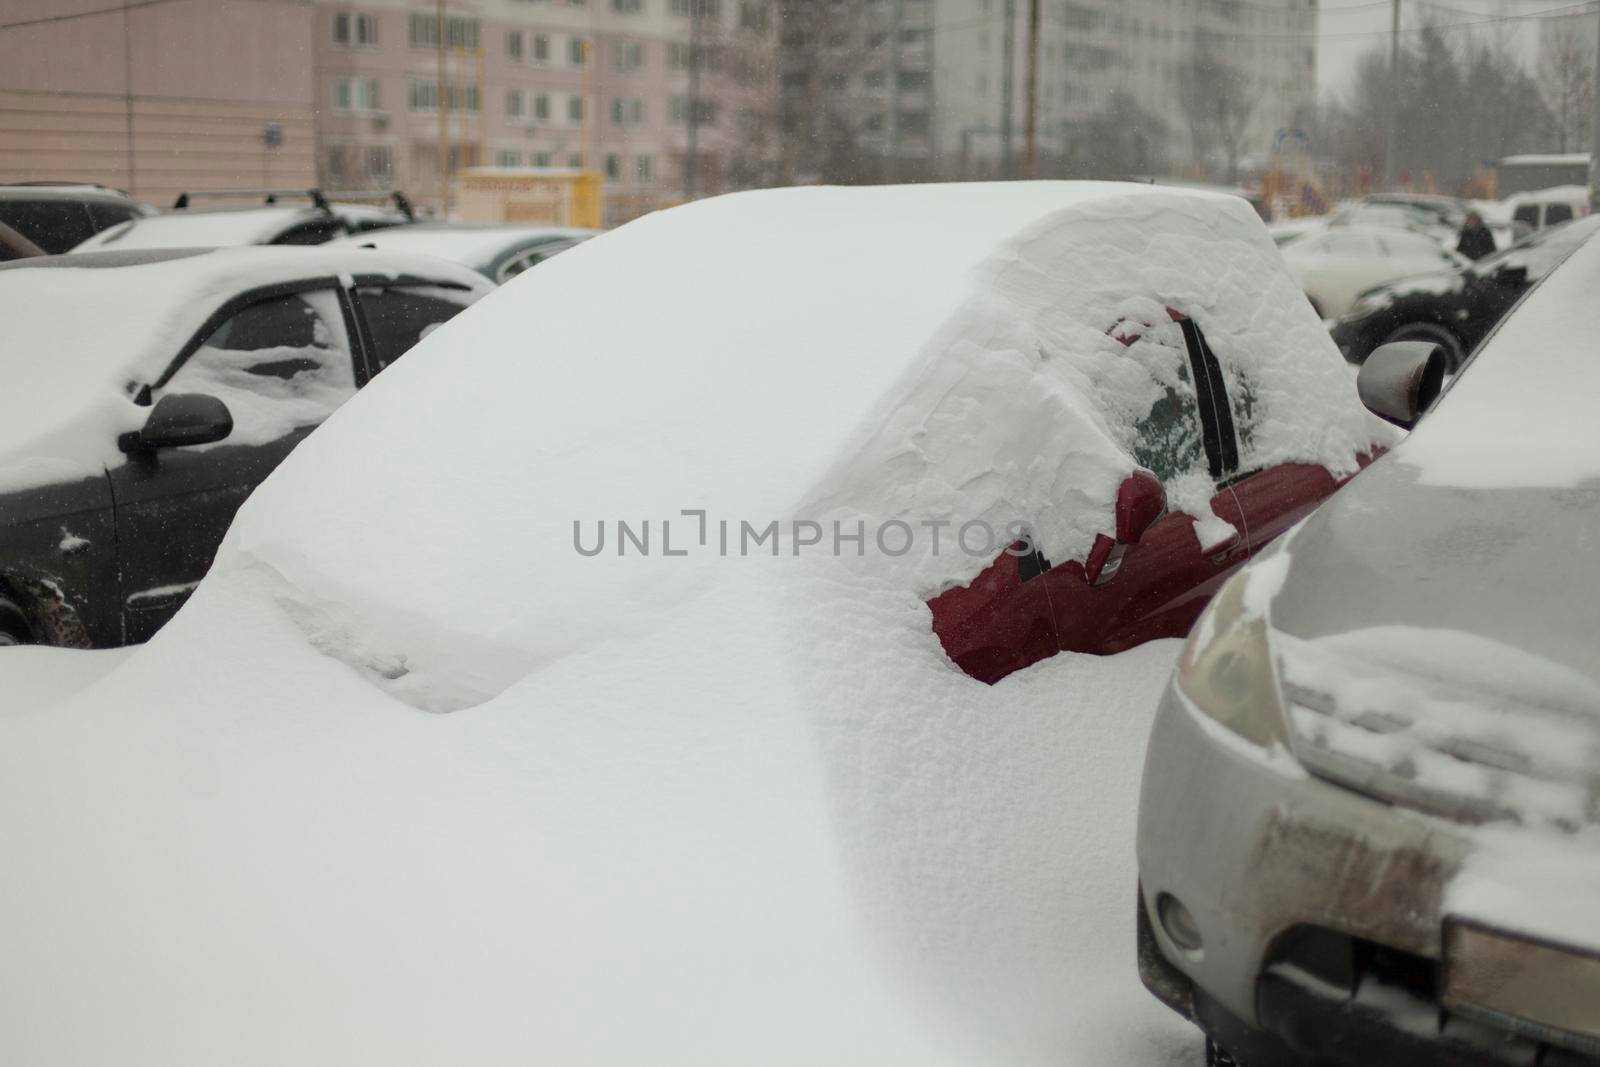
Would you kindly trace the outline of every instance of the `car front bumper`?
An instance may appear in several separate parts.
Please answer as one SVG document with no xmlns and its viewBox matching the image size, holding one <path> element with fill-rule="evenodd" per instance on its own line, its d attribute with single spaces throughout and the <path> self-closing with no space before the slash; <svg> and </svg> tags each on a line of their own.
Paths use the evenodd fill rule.
<svg viewBox="0 0 1600 1067">
<path fill-rule="evenodd" d="M 1443 1010 L 1439 998 L 1447 892 L 1472 849 L 1463 827 L 1384 804 L 1307 775 L 1283 752 L 1270 759 L 1203 719 L 1174 686 L 1168 685 L 1153 729 L 1143 778 L 1138 834 L 1140 973 L 1152 993 L 1196 1022 L 1246 1063 L 1268 1065 L 1307 1057 L 1333 1064 L 1600 1064 L 1600 1057 L 1536 1042 Z M 1165 926 L 1162 907 L 1179 902 L 1200 945 L 1186 950 Z"/>
</svg>

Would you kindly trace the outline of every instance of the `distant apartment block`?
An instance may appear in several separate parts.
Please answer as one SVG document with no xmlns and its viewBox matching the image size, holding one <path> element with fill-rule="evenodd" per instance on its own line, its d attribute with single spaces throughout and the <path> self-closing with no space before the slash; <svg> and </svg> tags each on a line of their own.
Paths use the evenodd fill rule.
<svg viewBox="0 0 1600 1067">
<path fill-rule="evenodd" d="M 101 0 L 12 0 L 4 5 L 0 35 L 0 182 L 41 180 L 94 181 L 121 188 L 165 207 L 183 190 L 309 186 L 315 179 L 316 164 L 312 54 L 313 8 L 308 0 L 168 0 L 159 4 L 116 4 Z"/>
<path fill-rule="evenodd" d="M 802 145 L 800 173 L 848 162 L 864 177 L 994 176 L 1015 170 L 1023 152 L 1027 91 L 1028 1 L 1024 0 L 783 0 L 780 37 L 782 105 L 786 131 Z M 1185 120 L 1186 70 L 1200 57 L 1235 70 L 1249 115 L 1241 121 L 1244 154 L 1262 157 L 1295 132 L 1299 118 L 1315 102 L 1315 0 L 1041 0 L 1037 42 L 1036 141 L 1041 157 L 1058 163 L 1092 151 L 1096 127 L 1118 95 L 1166 122 L 1166 141 L 1178 161 L 1194 153 Z"/>
<path fill-rule="evenodd" d="M 775 176 L 776 20 L 768 0 L 459 0 L 447 4 L 441 42 L 437 5 L 423 0 L 371 0 L 356 4 L 318 2 L 314 25 L 320 180 L 328 187 L 380 190 L 400 187 L 424 204 L 439 200 L 442 176 L 466 166 L 589 168 L 605 173 L 605 220 L 613 224 L 684 198 L 772 181 Z"/>
</svg>

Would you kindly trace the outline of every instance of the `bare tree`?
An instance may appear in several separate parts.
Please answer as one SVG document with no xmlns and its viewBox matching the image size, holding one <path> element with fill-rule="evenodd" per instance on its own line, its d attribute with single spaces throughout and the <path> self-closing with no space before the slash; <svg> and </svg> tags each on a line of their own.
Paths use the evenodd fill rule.
<svg viewBox="0 0 1600 1067">
<path fill-rule="evenodd" d="M 1182 111 L 1188 126 L 1196 162 L 1207 166 L 1219 150 L 1225 163 L 1225 178 L 1230 183 L 1237 181 L 1244 139 L 1255 105 L 1255 94 L 1250 75 L 1224 58 L 1220 47 L 1197 41 L 1179 75 Z"/>
<path fill-rule="evenodd" d="M 1537 78 L 1541 94 L 1552 115 L 1559 151 L 1563 153 L 1582 149 L 1587 141 L 1587 129 L 1591 121 L 1593 94 L 1595 90 L 1593 63 L 1573 27 L 1565 26 L 1541 40 Z"/>
</svg>

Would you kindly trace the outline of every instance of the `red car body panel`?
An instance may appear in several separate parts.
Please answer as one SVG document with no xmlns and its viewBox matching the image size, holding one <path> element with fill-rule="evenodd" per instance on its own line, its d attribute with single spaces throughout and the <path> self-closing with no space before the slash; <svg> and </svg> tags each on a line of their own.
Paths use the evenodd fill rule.
<svg viewBox="0 0 1600 1067">
<path fill-rule="evenodd" d="M 1216 590 L 1235 569 L 1310 512 L 1347 480 L 1315 464 L 1283 464 L 1262 471 L 1227 477 L 1211 501 L 1211 510 L 1233 527 L 1233 535 L 1203 551 L 1192 515 L 1166 512 L 1160 483 L 1150 471 L 1136 471 L 1121 486 L 1115 508 L 1117 529 L 1098 535 L 1084 559 L 1051 563 L 1022 543 L 1011 546 L 967 585 L 947 590 L 929 600 L 934 630 L 950 659 L 971 677 L 989 683 L 1062 650 L 1107 655 L 1159 638 L 1184 637 Z M 1109 332 L 1126 345 L 1135 342 L 1139 325 L 1120 322 Z M 1361 468 L 1376 458 L 1376 453 L 1356 457 Z M 1168 309 L 1173 321 L 1188 322 L 1181 312 Z"/>
</svg>

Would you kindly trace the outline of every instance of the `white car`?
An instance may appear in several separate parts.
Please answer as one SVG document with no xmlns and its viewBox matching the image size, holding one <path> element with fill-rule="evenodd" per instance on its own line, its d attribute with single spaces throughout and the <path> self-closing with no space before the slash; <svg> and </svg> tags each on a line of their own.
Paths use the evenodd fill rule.
<svg viewBox="0 0 1600 1067">
<path fill-rule="evenodd" d="M 1188 1037 L 1187 1025 L 1141 993 L 1128 958 L 1136 786 L 1146 729 L 1176 642 L 1147 643 L 1112 656 L 1054 655 L 989 686 L 962 672 L 941 647 L 928 598 L 1003 581 L 1009 600 L 1043 599 L 1045 581 L 1007 551 L 1010 523 L 1023 520 L 1056 568 L 1076 567 L 1120 529 L 1120 487 L 1143 466 L 1174 463 L 1165 513 L 1142 516 L 1161 542 L 1124 542 L 1078 590 L 1114 595 L 1170 549 L 1205 550 L 1210 584 L 1274 533 L 1240 519 L 1263 468 L 1300 463 L 1348 474 L 1391 435 L 1357 404 L 1346 367 L 1245 200 L 1127 183 L 1005 183 L 739 192 L 655 213 L 560 254 L 438 328 L 306 440 L 243 507 L 207 579 L 157 639 L 61 702 L 0 713 L 0 979 L 7 1008 L 0 1063 L 229 1064 L 958 1065 L 1164 1062 Z M 32 693 L 47 691 L 48 650 L 11 649 Z M 1148 598 L 1166 614 L 1197 612 L 1206 590 L 1186 585 Z M 14 691 L 0 658 L 0 702 Z"/>
<path fill-rule="evenodd" d="M 338 238 L 329 243 L 329 247 L 366 247 L 398 252 L 438 256 L 467 266 L 498 284 L 503 284 L 531 267 L 596 235 L 601 231 L 580 228 L 517 224 L 490 224 L 420 223 Z"/>
<path fill-rule="evenodd" d="M 1332 226 L 1324 233 L 1307 236 L 1282 247 L 1283 255 L 1320 317 L 1333 320 L 1345 315 L 1356 297 L 1369 288 L 1404 277 L 1467 265 L 1468 260 L 1424 235 L 1400 229 L 1358 226 Z"/>
</svg>

